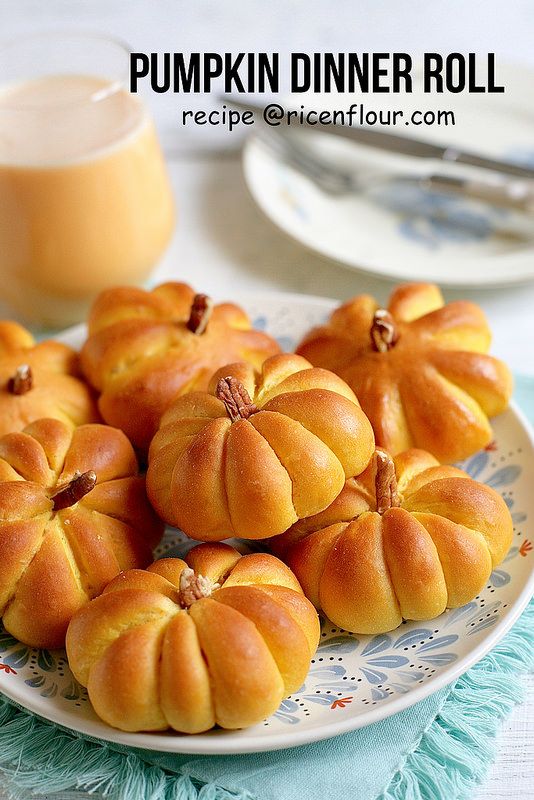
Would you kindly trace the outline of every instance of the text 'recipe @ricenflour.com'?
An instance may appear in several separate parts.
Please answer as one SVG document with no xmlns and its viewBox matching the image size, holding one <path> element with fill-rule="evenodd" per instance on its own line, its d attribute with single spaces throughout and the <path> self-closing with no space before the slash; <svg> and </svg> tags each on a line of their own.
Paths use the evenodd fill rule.
<svg viewBox="0 0 534 800">
<path fill-rule="evenodd" d="M 473 53 L 461 54 L 424 53 L 418 65 L 408 53 L 291 53 L 285 57 L 285 70 L 280 53 L 145 53 L 135 52 L 130 54 L 130 89 L 134 94 L 144 82 L 156 93 L 207 94 L 216 89 L 229 93 L 279 93 L 283 76 L 289 95 L 340 93 L 373 95 L 373 104 L 359 102 L 335 109 L 292 103 L 287 108 L 276 102 L 267 102 L 259 113 L 263 122 L 272 127 L 298 125 L 325 126 L 330 125 L 407 126 L 456 125 L 455 113 L 451 110 L 437 108 L 397 109 L 379 107 L 374 96 L 386 93 L 411 94 L 416 83 L 420 94 L 501 93 L 506 90 L 496 79 L 495 55 L 489 52 L 485 58 Z M 181 110 L 181 125 L 222 125 L 231 130 L 242 125 L 254 125 L 256 118 L 254 111 L 231 108 L 223 104 L 221 108 L 205 110 Z"/>
</svg>

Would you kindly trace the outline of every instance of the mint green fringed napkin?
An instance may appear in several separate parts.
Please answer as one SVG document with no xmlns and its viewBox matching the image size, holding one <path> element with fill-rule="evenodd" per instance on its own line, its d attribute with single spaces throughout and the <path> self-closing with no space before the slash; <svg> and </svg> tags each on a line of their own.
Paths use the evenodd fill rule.
<svg viewBox="0 0 534 800">
<path fill-rule="evenodd" d="M 354 800 L 466 800 L 485 773 L 493 757 L 496 734 L 502 719 L 522 697 L 520 674 L 534 668 L 534 600 L 500 644 L 456 682 L 409 709 L 374 725 L 324 742 L 278 752 L 231 756 L 181 756 L 117 747 L 78 736 L 43 721 L 0 698 L 0 786 L 14 798 L 28 798 L 30 790 L 56 800 L 75 790 L 90 791 L 113 800 L 303 800 Z M 518 379 L 515 397 L 523 409 L 534 422 L 534 379 Z"/>
</svg>

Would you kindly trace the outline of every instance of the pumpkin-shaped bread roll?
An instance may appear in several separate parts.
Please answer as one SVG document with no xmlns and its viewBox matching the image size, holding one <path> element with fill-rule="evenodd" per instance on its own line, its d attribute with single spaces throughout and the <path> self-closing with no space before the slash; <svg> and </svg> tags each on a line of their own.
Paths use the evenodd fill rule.
<svg viewBox="0 0 534 800">
<path fill-rule="evenodd" d="M 132 446 L 121 431 L 104 425 L 90 424 L 73 429 L 58 420 L 44 419 L 30 424 L 23 432 L 8 434 L 0 439 L 0 610 L 6 630 L 26 644 L 37 647 L 54 648 L 63 646 L 66 629 L 71 617 L 79 608 L 101 592 L 110 580 L 122 570 L 146 565 L 152 561 L 152 550 L 161 538 L 163 527 L 146 499 L 144 478 L 138 475 L 138 466 Z"/>
<path fill-rule="evenodd" d="M 72 426 L 95 422 L 100 419 L 93 394 L 81 378 L 77 353 L 69 347 L 59 342 L 51 340 L 36 343 L 31 334 L 16 322 L 0 321 L 0 435 L 20 430 L 37 419 L 46 417 L 58 419 Z"/>
<path fill-rule="evenodd" d="M 249 726 L 274 713 L 284 697 L 300 688 L 319 640 L 318 616 L 289 569 L 276 558 L 267 554 L 241 555 L 227 544 L 201 544 L 190 551 L 185 562 L 178 558 L 157 560 L 147 571 L 135 570 L 123 573 L 113 580 L 102 595 L 77 613 L 70 623 L 67 636 L 67 653 L 71 670 L 82 685 L 86 686 L 96 713 L 110 725 L 128 731 L 174 730 L 185 733 L 199 733 L 218 725 L 229 730 Z"/>
<path fill-rule="evenodd" d="M 81 354 L 82 365 L 87 379 L 100 394 L 99 409 L 105 421 L 125 431 L 134 445 L 146 452 L 163 413 L 175 398 L 193 390 L 205 390 L 214 371 L 225 363 L 244 359 L 258 368 L 267 357 L 281 351 L 273 338 L 253 328 L 247 314 L 237 305 L 230 303 L 216 305 L 205 295 L 195 294 L 191 287 L 183 283 L 166 283 L 149 292 L 135 287 L 112 288 L 102 293 L 96 301 L 89 316 L 89 336 Z"/>
<path fill-rule="evenodd" d="M 374 429 L 377 445 L 394 454 L 413 447 L 426 449 L 442 462 L 453 462 L 465 458 L 488 444 L 493 436 L 488 418 L 501 413 L 508 405 L 512 387 L 511 375 L 504 363 L 486 354 L 492 337 L 484 313 L 477 305 L 466 301 L 456 301 L 446 305 L 437 286 L 429 284 L 406 284 L 398 287 L 392 295 L 387 309 L 381 308 L 372 297 L 365 295 L 354 298 L 335 310 L 326 324 L 314 329 L 304 338 L 297 351 L 315 365 L 330 369 L 346 380 L 356 394 Z"/>
<path fill-rule="evenodd" d="M 284 531 L 300 518 L 316 513 L 327 507 L 343 488 L 346 477 L 364 471 L 374 451 L 374 440 L 370 424 L 349 387 L 333 373 L 315 368 L 300 356 L 285 354 L 267 359 L 259 375 L 249 364 L 235 364 L 224 367 L 214 375 L 209 392 L 189 394 L 177 400 L 166 413 L 150 448 L 147 490 L 155 509 L 167 523 L 180 528 L 193 539 L 219 540 L 234 536 L 250 539 L 273 536 Z"/>
<path fill-rule="evenodd" d="M 360 478 L 348 480 L 343 491 L 329 508 L 312 518 L 300 521 L 284 534 L 270 541 L 269 545 L 294 571 L 306 595 L 333 623 L 346 630 L 364 634 L 375 634 L 395 629 L 404 619 L 425 620 L 441 614 L 445 609 L 461 606 L 473 599 L 484 586 L 493 568 L 504 558 L 511 544 L 513 528 L 511 517 L 504 500 L 491 488 L 472 479 L 458 468 L 440 465 L 428 452 L 412 449 L 396 456 L 395 461 L 384 451 L 378 449 L 373 463 Z"/>
</svg>

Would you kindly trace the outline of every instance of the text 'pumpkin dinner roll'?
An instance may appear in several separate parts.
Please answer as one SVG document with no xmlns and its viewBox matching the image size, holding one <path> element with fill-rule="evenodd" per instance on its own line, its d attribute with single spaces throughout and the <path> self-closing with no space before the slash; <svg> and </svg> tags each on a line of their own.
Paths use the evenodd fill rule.
<svg viewBox="0 0 534 800">
<path fill-rule="evenodd" d="M 488 418 L 505 411 L 513 389 L 511 374 L 504 363 L 488 355 L 491 333 L 482 309 L 469 301 L 456 301 L 445 305 L 439 287 L 429 284 L 408 284 L 399 286 L 393 293 L 387 309 L 381 308 L 372 297 L 365 295 L 353 298 L 334 311 L 327 323 L 311 330 L 296 350 L 315 365 L 330 369 L 342 377 L 353 389 L 373 426 L 377 444 L 394 454 L 413 447 L 426 449 L 442 462 L 453 462 L 465 458 L 490 443 L 492 432 Z"/>
<path fill-rule="evenodd" d="M 265 333 L 254 329 L 246 313 L 237 305 L 230 303 L 215 305 L 207 295 L 195 294 L 192 288 L 183 283 L 166 283 L 149 292 L 136 287 L 117 287 L 103 292 L 96 301 L 91 311 L 88 324 L 89 335 L 80 355 L 86 378 L 99 393 L 99 409 L 105 421 L 125 431 L 134 444 L 146 452 L 163 413 L 175 398 L 190 391 L 207 389 L 209 379 L 216 369 L 232 361 L 245 360 L 258 368 L 267 357 L 281 351 L 274 339 Z"/>
<path fill-rule="evenodd" d="M 326 370 L 314 368 L 300 356 L 285 354 L 267 359 L 260 374 L 245 363 L 226 366 L 213 375 L 209 392 L 192 393 L 177 400 L 166 413 L 150 448 L 147 490 L 155 509 L 167 523 L 180 528 L 191 538 L 218 541 L 233 536 L 250 539 L 271 537 L 284 531 L 298 520 L 325 509 L 342 490 L 346 477 L 359 474 L 366 468 L 374 449 L 374 438 L 371 426 L 351 389 L 337 376 Z"/>
<path fill-rule="evenodd" d="M 184 560 L 167 558 L 155 562 L 147 571 L 133 570 L 115 577 L 103 594 L 75 615 L 67 633 L 67 652 L 71 670 L 80 683 L 86 686 L 95 711 L 106 723 L 126 731 L 173 729 L 185 733 L 201 733 L 217 724 L 230 730 L 255 724 L 276 711 L 283 698 L 301 687 L 318 644 L 320 631 L 317 614 L 289 569 L 274 556 L 263 554 L 242 555 L 224 543 L 197 545 Z"/>
<path fill-rule="evenodd" d="M 69 347 L 57 341 L 49 340 L 36 343 L 30 333 L 16 322 L 0 321 L 0 435 L 21 430 L 31 422 L 45 417 L 58 419 L 71 426 L 100 421 L 93 392 L 82 380 L 77 353 Z"/>
<path fill-rule="evenodd" d="M 37 647 L 54 648 L 63 646 L 68 623 L 75 612 L 103 589 L 121 570 L 145 566 L 152 561 L 152 550 L 162 537 L 163 525 L 156 516 L 146 498 L 144 478 L 138 474 L 138 465 L 132 446 L 122 431 L 99 424 L 82 425 L 74 430 L 58 420 L 44 419 L 33 422 L 24 431 L 0 437 L 0 610 L 6 630 L 26 644 Z"/>
<path fill-rule="evenodd" d="M 325 511 L 298 523 L 285 533 L 269 542 L 274 552 L 284 559 L 297 576 L 307 597 L 335 624 L 348 631 L 365 634 L 376 634 L 394 629 L 405 619 L 422 620 L 431 619 L 449 608 L 462 606 L 474 598 L 484 586 L 492 570 L 506 555 L 512 540 L 513 526 L 510 513 L 502 497 L 490 487 L 474 480 L 456 467 L 440 465 L 428 452 L 412 449 L 397 456 L 394 461 L 385 451 L 378 450 L 370 467 L 358 478 L 348 480 L 341 494 Z"/>
</svg>

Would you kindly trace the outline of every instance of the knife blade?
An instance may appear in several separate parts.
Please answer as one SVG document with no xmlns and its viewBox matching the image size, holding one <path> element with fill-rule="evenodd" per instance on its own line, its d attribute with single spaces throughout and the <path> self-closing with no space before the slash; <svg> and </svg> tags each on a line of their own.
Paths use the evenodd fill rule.
<svg viewBox="0 0 534 800">
<path fill-rule="evenodd" d="M 462 164 L 513 176 L 534 179 L 534 169 L 507 161 L 489 158 L 451 146 L 435 144 L 414 138 L 358 126 L 339 125 L 334 123 L 319 126 L 304 122 L 298 125 L 299 130 L 309 130 L 339 136 L 371 148 L 383 150 L 392 153 L 426 159 L 432 159 L 448 163 Z M 243 111 L 249 111 L 262 115 L 266 105 L 237 99 L 232 96 L 224 95 L 220 99 L 223 103 L 227 103 Z"/>
</svg>

